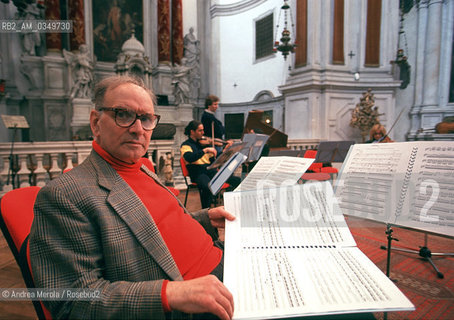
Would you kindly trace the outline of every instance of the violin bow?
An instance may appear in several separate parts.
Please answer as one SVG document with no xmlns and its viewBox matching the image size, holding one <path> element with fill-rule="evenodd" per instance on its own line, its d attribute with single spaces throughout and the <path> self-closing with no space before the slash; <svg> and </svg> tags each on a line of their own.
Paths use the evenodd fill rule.
<svg viewBox="0 0 454 320">
<path fill-rule="evenodd" d="M 380 142 L 385 139 L 385 138 L 389 136 L 390 133 L 399 120 L 401 116 L 405 110 L 405 107 L 399 114 L 398 116 L 389 130 L 386 135 L 385 135 L 377 141 Z"/>
</svg>

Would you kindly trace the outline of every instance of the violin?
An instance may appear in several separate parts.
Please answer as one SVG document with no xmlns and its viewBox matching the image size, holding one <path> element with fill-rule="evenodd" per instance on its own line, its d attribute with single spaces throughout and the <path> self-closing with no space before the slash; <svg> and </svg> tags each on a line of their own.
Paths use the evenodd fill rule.
<svg viewBox="0 0 454 320">
<path fill-rule="evenodd" d="M 393 142 L 395 141 L 390 138 L 388 137 L 390 136 L 386 135 L 385 136 L 379 139 L 380 140 L 373 141 L 373 143 L 386 143 Z"/>
<path fill-rule="evenodd" d="M 221 147 L 229 143 L 229 142 L 223 140 L 218 138 L 214 138 L 203 136 L 202 138 L 197 141 L 203 146 L 221 146 Z"/>
</svg>

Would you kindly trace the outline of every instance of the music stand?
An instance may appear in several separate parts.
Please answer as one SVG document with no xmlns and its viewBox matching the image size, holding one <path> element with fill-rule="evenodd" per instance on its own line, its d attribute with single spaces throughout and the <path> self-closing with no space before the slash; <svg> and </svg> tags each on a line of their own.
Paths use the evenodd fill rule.
<svg viewBox="0 0 454 320">
<path fill-rule="evenodd" d="M 355 141 L 324 141 L 319 144 L 317 151 L 316 158 L 314 162 L 343 162 L 348 152 L 351 145 L 355 144 Z"/>
<path fill-rule="evenodd" d="M 10 177 L 11 179 L 11 183 L 14 190 L 15 188 L 15 177 L 16 173 L 14 172 L 13 167 L 14 163 L 13 159 L 14 141 L 15 143 L 17 129 L 28 129 L 29 127 L 28 123 L 25 117 L 21 115 L 1 115 L 2 120 L 6 128 L 13 129 L 13 134 L 12 141 L 9 158 L 9 166 L 7 180 L 6 185 L 10 185 Z"/>
<path fill-rule="evenodd" d="M 245 148 L 241 150 L 241 154 L 242 153 L 248 157 L 246 162 L 251 162 L 259 160 L 264 147 L 268 140 L 270 136 L 263 134 L 244 134 L 243 137 L 242 141 L 246 143 L 246 144 Z"/>
<path fill-rule="evenodd" d="M 391 243 L 390 238 L 391 240 L 400 241 L 397 239 L 392 237 L 392 232 L 391 224 L 387 223 L 387 229 L 386 233 L 388 236 L 388 246 L 380 246 L 380 249 L 387 250 L 388 257 L 387 262 L 387 272 L 388 272 L 387 276 L 389 277 L 389 272 L 390 258 L 389 258 L 391 250 L 415 254 L 419 255 L 425 261 L 429 262 L 433 268 L 437 275 L 438 279 L 443 279 L 444 275 L 438 268 L 432 260 L 432 256 L 454 256 L 454 253 L 446 252 L 432 252 L 428 246 L 428 231 L 424 232 L 424 245 L 419 247 L 419 250 L 415 249 L 408 249 L 395 247 L 391 247 Z M 395 225 L 399 227 L 406 229 L 402 226 Z"/>
<path fill-rule="evenodd" d="M 221 189 L 224 184 L 230 177 L 238 167 L 240 165 L 246 160 L 247 156 L 246 156 L 240 152 L 236 152 L 227 162 L 225 162 L 221 168 L 211 180 L 208 185 L 210 190 L 213 195 L 216 195 Z"/>
<path fill-rule="evenodd" d="M 243 149 L 246 145 L 246 143 L 240 142 L 239 143 L 235 143 L 231 146 L 223 151 L 221 155 L 209 166 L 207 168 L 208 170 L 215 169 L 221 167 L 237 152 L 238 152 Z"/>
</svg>

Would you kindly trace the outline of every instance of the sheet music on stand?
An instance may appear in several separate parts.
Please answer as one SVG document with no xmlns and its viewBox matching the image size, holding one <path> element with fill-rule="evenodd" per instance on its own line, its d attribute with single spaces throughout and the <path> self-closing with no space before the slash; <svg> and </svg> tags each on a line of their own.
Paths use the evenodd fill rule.
<svg viewBox="0 0 454 320">
<path fill-rule="evenodd" d="M 215 169 L 221 167 L 233 156 L 239 151 L 243 149 L 247 144 L 248 143 L 242 142 L 236 142 L 222 152 L 211 165 L 207 167 L 208 170 Z"/>
<path fill-rule="evenodd" d="M 355 144 L 355 141 L 321 141 L 317 149 L 316 159 L 315 162 L 343 162 L 349 150 L 351 145 Z"/>
<path fill-rule="evenodd" d="M 225 209 L 236 216 L 235 220 L 226 222 L 224 270 L 224 283 L 233 294 L 235 309 L 233 319 L 259 319 L 347 313 L 358 313 L 380 311 L 413 310 L 414 306 L 401 292 L 357 247 L 334 196 L 330 182 L 321 183 L 296 184 L 267 189 L 229 192 L 224 194 Z"/>
<path fill-rule="evenodd" d="M 236 152 L 221 168 L 216 174 L 209 182 L 208 186 L 212 194 L 216 195 L 222 187 L 224 183 L 225 183 L 238 167 L 240 165 L 245 161 L 247 157 L 240 152 Z"/>
<path fill-rule="evenodd" d="M 419 141 L 417 142 L 358 144 L 352 146 L 343 164 L 336 182 L 336 195 L 345 214 L 351 215 L 382 222 L 453 237 L 454 233 L 454 210 L 452 193 L 454 189 L 454 141 Z"/>
<path fill-rule="evenodd" d="M 13 129 L 15 128 L 20 129 L 25 129 L 29 128 L 29 125 L 25 117 L 26 116 L 18 115 L 6 115 L 2 114 L 1 117 L 4 124 L 6 128 Z"/>
<path fill-rule="evenodd" d="M 287 184 L 296 184 L 303 174 L 309 167 L 313 163 L 314 159 L 308 158 L 302 158 L 283 156 L 276 157 L 261 157 L 260 159 L 252 170 L 234 191 L 253 190 L 257 189 L 257 186 L 278 186 L 283 183 Z"/>
<path fill-rule="evenodd" d="M 243 137 L 242 142 L 246 143 L 245 147 L 240 151 L 248 157 L 246 161 L 251 162 L 259 160 L 264 147 L 269 138 L 269 136 L 264 134 L 244 134 Z"/>
</svg>

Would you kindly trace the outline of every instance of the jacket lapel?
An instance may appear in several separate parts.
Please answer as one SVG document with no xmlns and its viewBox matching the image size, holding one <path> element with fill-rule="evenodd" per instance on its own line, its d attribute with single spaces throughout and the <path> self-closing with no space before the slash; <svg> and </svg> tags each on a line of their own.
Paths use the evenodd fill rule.
<svg viewBox="0 0 454 320">
<path fill-rule="evenodd" d="M 107 200 L 115 211 L 128 226 L 133 233 L 144 248 L 154 259 L 169 276 L 173 280 L 183 280 L 178 268 L 159 231 L 152 217 L 139 198 L 122 178 L 117 174 L 115 170 L 96 154 L 96 158 L 99 169 L 99 181 L 100 185 L 111 190 Z"/>
</svg>

